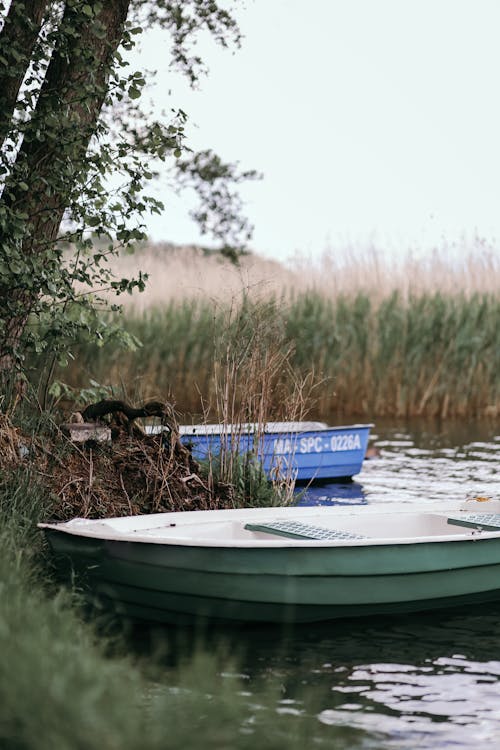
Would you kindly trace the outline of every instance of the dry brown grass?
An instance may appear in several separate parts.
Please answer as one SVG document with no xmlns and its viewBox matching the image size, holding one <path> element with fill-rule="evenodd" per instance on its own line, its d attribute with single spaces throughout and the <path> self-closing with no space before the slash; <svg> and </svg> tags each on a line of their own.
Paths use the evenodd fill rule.
<svg viewBox="0 0 500 750">
<path fill-rule="evenodd" d="M 314 415 L 343 419 L 347 415 L 371 419 L 381 416 L 492 416 L 499 413 L 500 321 L 500 254 L 479 240 L 467 250 L 446 247 L 421 261 L 410 255 L 392 262 L 372 248 L 364 253 L 327 253 L 314 264 L 298 257 L 288 267 L 253 256 L 243 257 L 239 267 L 200 250 L 153 246 L 140 249 L 137 254 L 118 261 L 117 274 L 129 275 L 140 268 L 151 273 L 147 293 L 125 299 L 125 315 L 117 320 L 143 344 L 137 352 L 127 352 L 110 342 L 104 347 L 82 345 L 75 360 L 60 377 L 73 388 L 87 388 L 89 380 L 120 386 L 135 398 L 154 398 L 172 393 L 182 414 L 212 413 L 220 421 L 235 419 L 224 405 L 217 379 L 238 370 L 237 408 L 245 410 L 241 421 L 260 421 L 259 411 L 251 400 L 252 373 L 256 373 L 254 393 L 269 397 L 270 418 L 286 418 L 274 413 L 301 382 L 314 391 Z M 272 354 L 278 345 L 280 356 L 292 347 L 291 365 L 280 378 L 261 381 L 265 374 L 274 370 Z M 236 323 L 240 313 L 249 330 L 243 337 Z M 242 344 L 256 357 L 239 358 Z M 227 346 L 228 317 L 234 317 Z M 260 322 L 263 314 L 267 321 L 263 328 Z"/>
<path fill-rule="evenodd" d="M 19 441 L 20 439 L 19 432 L 12 424 L 8 416 L 0 412 L 0 472 L 5 470 L 18 464 L 20 459 L 19 452 Z"/>
<path fill-rule="evenodd" d="M 374 247 L 361 251 L 351 248 L 340 252 L 326 251 L 316 263 L 298 256 L 293 263 L 293 268 L 304 287 L 298 291 L 313 290 L 326 297 L 332 298 L 342 295 L 350 297 L 363 292 L 375 302 L 388 297 L 397 290 L 402 299 L 437 293 L 448 295 L 464 294 L 466 298 L 476 294 L 500 294 L 500 250 L 477 239 L 472 246 L 436 248 L 432 253 L 422 256 L 410 251 L 390 257 Z"/>
<path fill-rule="evenodd" d="M 124 416 L 116 422 L 111 420 L 113 439 L 110 443 L 98 443 L 93 440 L 75 444 L 53 425 L 51 430 L 35 436 L 13 426 L 8 418 L 0 412 L 0 473 L 7 477 L 19 468 L 29 469 L 33 482 L 40 480 L 53 497 L 51 516 L 56 520 L 65 520 L 75 517 L 103 517 L 185 510 L 204 510 L 236 507 L 239 501 L 232 486 L 223 482 L 212 480 L 209 485 L 205 474 L 186 448 L 172 438 L 172 432 L 155 435 L 142 434 L 140 430 L 130 431 L 130 425 Z M 28 452 L 23 460 L 19 455 L 19 445 L 24 446 Z"/>
<path fill-rule="evenodd" d="M 113 260 L 112 267 L 118 277 L 131 277 L 140 270 L 149 275 L 145 293 L 121 298 L 126 309 L 134 309 L 138 312 L 172 302 L 196 299 L 210 299 L 217 304 L 236 303 L 244 295 L 254 299 L 289 298 L 311 290 L 331 299 L 340 295 L 352 296 L 361 292 L 367 294 L 375 302 L 387 297 L 396 290 L 405 298 L 438 292 L 449 294 L 500 293 L 500 251 L 478 239 L 469 246 L 460 248 L 443 246 L 424 258 L 420 258 L 409 251 L 391 258 L 374 247 L 363 250 L 349 248 L 339 251 L 327 250 L 318 260 L 298 255 L 285 265 L 253 254 L 242 257 L 238 266 L 215 254 L 206 254 L 198 248 L 153 244 L 138 250 L 135 254 L 123 256 Z"/>
<path fill-rule="evenodd" d="M 209 489 L 195 471 L 195 464 L 188 470 L 178 455 L 165 448 L 161 436 L 131 437 L 123 434 L 108 445 L 84 446 L 68 445 L 62 458 L 60 453 L 61 445 L 56 440 L 47 452 L 42 465 L 40 461 L 36 462 L 36 469 L 43 472 L 46 484 L 50 487 L 55 497 L 53 515 L 60 520 L 75 517 L 102 517 L 184 510 L 202 510 L 220 507 L 232 507 L 229 499 Z"/>
<path fill-rule="evenodd" d="M 223 303 L 237 301 L 245 294 L 253 298 L 266 298 L 282 294 L 285 289 L 292 289 L 297 281 L 295 272 L 274 261 L 270 261 L 254 255 L 243 256 L 238 266 L 220 255 L 206 254 L 200 249 L 193 247 L 174 247 L 163 244 L 153 244 L 139 250 L 134 255 L 125 255 L 113 260 L 112 267 L 116 276 L 130 278 L 140 270 L 149 276 L 145 293 L 119 298 L 127 310 L 132 308 L 138 312 L 172 302 L 197 299 L 213 299 L 214 303 Z"/>
</svg>

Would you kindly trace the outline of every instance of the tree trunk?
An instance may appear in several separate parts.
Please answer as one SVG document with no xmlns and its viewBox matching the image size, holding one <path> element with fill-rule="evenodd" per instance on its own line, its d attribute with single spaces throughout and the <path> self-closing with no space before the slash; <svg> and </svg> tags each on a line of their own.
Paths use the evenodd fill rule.
<svg viewBox="0 0 500 750">
<path fill-rule="evenodd" d="M 20 88 L 30 64 L 32 53 L 39 35 L 43 19 L 49 4 L 48 0 L 12 0 L 0 37 L 0 146 L 4 141 L 10 128 Z"/>
<path fill-rule="evenodd" d="M 3 192 L 2 201 L 15 221 L 23 224 L 20 242 L 23 257 L 36 256 L 41 264 L 45 255 L 48 262 L 65 211 L 85 169 L 85 156 L 90 140 L 96 131 L 99 115 L 107 93 L 108 81 L 114 55 L 121 40 L 130 0 L 107 0 L 97 5 L 99 9 L 95 19 L 83 14 L 81 4 L 67 5 L 61 23 L 57 43 L 51 58 L 34 113 L 26 130 L 15 166 Z M 0 298 L 7 300 L 11 311 L 9 321 L 0 341 L 0 372 L 11 369 L 16 351 L 30 313 L 41 292 L 36 278 L 30 289 L 0 289 Z"/>
</svg>

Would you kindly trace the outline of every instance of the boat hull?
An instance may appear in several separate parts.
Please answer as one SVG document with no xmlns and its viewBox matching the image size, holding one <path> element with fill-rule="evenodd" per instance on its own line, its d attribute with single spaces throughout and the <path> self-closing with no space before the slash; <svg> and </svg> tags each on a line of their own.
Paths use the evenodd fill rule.
<svg viewBox="0 0 500 750">
<path fill-rule="evenodd" d="M 420 611 L 500 599 L 500 538 L 400 545 L 299 548 L 290 547 L 270 549 L 254 548 L 243 549 L 152 544 L 88 538 L 65 534 L 47 529 L 48 538 L 61 565 L 85 573 L 93 593 L 122 615 L 136 619 L 165 623 L 191 623 L 201 619 L 229 622 L 312 622 L 347 617 Z"/>
<path fill-rule="evenodd" d="M 325 482 L 332 479 L 347 480 L 360 472 L 367 449 L 371 425 L 354 425 L 345 427 L 330 427 L 317 430 L 273 432 L 265 432 L 257 438 L 255 434 L 250 433 L 222 435 L 218 434 L 198 434 L 195 427 L 190 430 L 184 426 L 181 441 L 190 447 L 194 458 L 201 461 L 217 457 L 223 449 L 237 452 L 243 455 L 256 450 L 268 479 L 292 478 L 301 483 L 314 481 Z"/>
</svg>

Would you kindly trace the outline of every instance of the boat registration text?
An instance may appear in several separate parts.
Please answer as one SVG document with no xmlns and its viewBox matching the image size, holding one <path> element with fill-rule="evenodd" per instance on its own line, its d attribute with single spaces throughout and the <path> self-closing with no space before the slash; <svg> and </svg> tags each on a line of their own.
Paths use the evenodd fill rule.
<svg viewBox="0 0 500 750">
<path fill-rule="evenodd" d="M 299 439 L 281 438 L 274 440 L 273 451 L 274 455 L 281 455 L 293 453 L 303 454 L 357 450 L 361 450 L 361 442 L 359 434 L 355 433 L 348 433 L 340 435 L 334 435 L 330 437 L 314 436 L 305 436 Z"/>
</svg>

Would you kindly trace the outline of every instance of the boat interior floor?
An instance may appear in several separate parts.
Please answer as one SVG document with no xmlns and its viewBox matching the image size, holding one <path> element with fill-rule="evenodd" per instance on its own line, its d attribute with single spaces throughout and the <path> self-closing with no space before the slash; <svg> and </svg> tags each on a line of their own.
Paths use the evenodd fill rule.
<svg viewBox="0 0 500 750">
<path fill-rule="evenodd" d="M 460 537 L 469 537 L 479 531 L 500 533 L 500 513 L 493 519 L 483 519 L 482 515 L 491 516 L 495 514 L 459 514 L 455 517 L 445 513 L 420 513 L 369 515 L 348 515 L 317 518 L 313 515 L 295 519 L 268 516 L 261 519 L 226 520 L 201 524 L 190 523 L 136 530 L 131 534 L 137 538 L 154 539 L 197 539 L 206 543 L 216 543 L 218 539 L 223 543 L 262 541 L 272 544 L 274 540 L 283 543 L 283 538 L 302 540 L 364 543 L 377 540 L 409 540 Z"/>
</svg>

